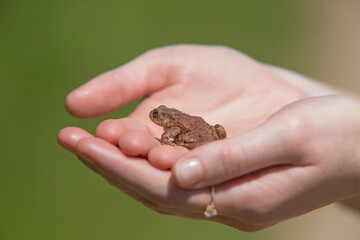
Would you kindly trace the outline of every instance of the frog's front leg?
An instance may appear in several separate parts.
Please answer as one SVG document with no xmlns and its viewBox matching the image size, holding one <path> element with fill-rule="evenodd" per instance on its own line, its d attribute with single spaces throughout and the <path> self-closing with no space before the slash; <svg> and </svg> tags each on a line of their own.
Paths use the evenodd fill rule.
<svg viewBox="0 0 360 240">
<path fill-rule="evenodd" d="M 175 142 L 175 138 L 180 134 L 181 130 L 179 127 L 172 127 L 170 128 L 165 130 L 161 137 L 161 141 L 163 144 L 172 145 L 177 145 L 173 142 Z"/>
</svg>

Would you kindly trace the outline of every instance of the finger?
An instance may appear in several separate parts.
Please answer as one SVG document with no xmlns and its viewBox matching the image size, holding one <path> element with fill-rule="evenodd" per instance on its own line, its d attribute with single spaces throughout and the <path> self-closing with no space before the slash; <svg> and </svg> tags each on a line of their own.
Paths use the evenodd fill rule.
<svg viewBox="0 0 360 240">
<path fill-rule="evenodd" d="M 148 158 L 149 161 L 154 167 L 165 170 L 171 169 L 171 168 L 175 163 L 178 160 L 184 155 L 189 152 L 189 150 L 183 147 L 164 145 L 151 149 L 149 153 Z"/>
<path fill-rule="evenodd" d="M 120 119 L 109 119 L 104 121 L 99 124 L 96 130 L 96 134 L 98 137 L 103 139 L 113 144 L 118 144 L 119 139 L 121 135 L 128 131 L 135 130 L 144 131 L 145 133 L 146 129 L 145 126 L 137 120 L 133 118 L 124 118 Z"/>
<path fill-rule="evenodd" d="M 83 129 L 72 127 L 60 130 L 58 137 L 59 143 L 72 153 L 76 154 L 81 161 L 89 168 L 102 176 L 111 184 L 115 186 L 128 195 L 156 211 L 192 218 L 203 219 L 202 210 L 209 198 L 208 191 L 204 190 L 193 192 L 179 189 L 174 185 L 170 179 L 170 172 L 159 171 L 151 166 L 145 161 L 138 158 L 137 161 L 128 161 L 125 155 L 122 155 L 118 148 L 100 139 L 97 139 Z M 93 148 L 96 144 L 98 148 Z"/>
<path fill-rule="evenodd" d="M 178 187 L 173 183 L 172 177 L 170 171 L 165 171 L 155 168 L 147 161 L 143 159 L 134 157 L 130 158 L 122 153 L 119 148 L 101 139 L 91 137 L 80 140 L 76 147 L 76 154 L 94 165 L 108 176 L 117 181 L 141 195 L 158 203 L 164 206 L 171 207 L 178 209 L 186 209 L 201 212 L 209 201 L 209 193 L 208 189 L 202 189 L 191 191 L 185 190 Z"/>
<path fill-rule="evenodd" d="M 101 175 L 111 184 L 115 186 L 119 189 L 126 194 L 148 206 L 154 209 L 159 209 L 159 206 L 153 201 L 138 193 L 110 176 L 104 171 L 93 164 L 93 162 L 80 156 L 78 156 L 79 160 L 90 169 L 96 173 Z M 58 135 L 58 140 L 59 144 L 69 151 L 75 154 L 78 154 L 77 145 L 81 140 L 85 139 L 94 138 L 91 134 L 82 129 L 74 127 L 69 127 L 61 130 Z"/>
<path fill-rule="evenodd" d="M 130 157 L 127 156 L 122 153 L 119 148 L 99 138 L 89 137 L 80 140 L 76 146 L 76 154 L 80 156 L 113 178 L 120 182 L 125 182 L 142 191 L 151 187 L 150 185 L 156 178 L 156 182 L 168 182 L 170 177 L 170 173 L 165 173 L 154 168 L 145 160 L 140 158 Z M 148 177 L 153 179 L 153 181 L 149 181 Z M 151 172 L 151 176 L 147 175 Z"/>
<path fill-rule="evenodd" d="M 82 140 L 80 139 L 92 136 L 91 134 L 80 128 L 72 127 L 68 127 L 59 131 L 57 138 L 58 139 L 58 143 L 67 150 L 73 153 L 75 153 L 75 147 L 79 140 Z"/>
<path fill-rule="evenodd" d="M 110 151 L 119 152 L 116 147 L 99 139 L 95 138 L 85 131 L 81 129 L 72 127 L 64 129 L 59 133 L 59 142 L 78 155 L 80 160 L 91 169 L 102 176 L 111 184 L 115 186 L 128 195 L 158 212 L 195 219 L 204 219 L 221 222 L 231 226 L 235 226 L 240 229 L 247 229 L 246 225 L 230 218 L 223 216 L 219 216 L 209 219 L 204 217 L 203 212 L 210 199 L 209 193 L 209 189 L 193 191 L 178 189 L 170 180 L 169 172 L 159 171 L 153 168 L 143 167 L 144 166 L 150 166 L 144 161 L 128 161 L 129 165 L 118 155 L 116 161 L 112 163 L 114 156 L 109 159 L 107 151 L 109 146 Z M 217 208 L 220 213 L 225 212 L 225 207 L 220 198 L 217 204 Z M 158 174 L 167 175 L 165 178 L 159 178 Z M 98 144 L 99 149 L 94 149 L 94 145 Z M 91 147 L 91 152 L 87 151 Z M 131 178 L 135 180 L 131 183 Z M 116 167 L 113 165 L 122 165 Z M 151 187 L 156 185 L 156 188 Z M 142 186 L 140 188 L 135 186 Z"/>
<path fill-rule="evenodd" d="M 66 106 L 69 112 L 73 115 L 82 118 L 96 117 L 107 114 L 130 102 L 150 94 L 170 84 L 168 76 L 169 69 L 169 56 L 171 47 L 167 47 L 150 51 L 144 54 L 125 65 L 114 70 L 102 74 L 71 92 L 66 99 Z"/>
<path fill-rule="evenodd" d="M 178 185 L 185 188 L 199 188 L 212 185 L 226 181 L 263 168 L 280 164 L 293 164 L 297 158 L 293 148 L 292 139 L 293 135 L 291 129 L 294 126 L 275 121 L 270 122 L 239 136 L 208 144 L 194 150 L 177 162 L 175 164 L 173 168 L 175 179 Z"/>
<path fill-rule="evenodd" d="M 146 157 L 153 148 L 160 145 L 160 142 L 146 132 L 144 131 L 135 130 L 131 130 L 131 131 L 124 132 L 120 137 L 118 141 L 118 145 L 122 152 L 130 156 L 139 156 Z"/>
</svg>

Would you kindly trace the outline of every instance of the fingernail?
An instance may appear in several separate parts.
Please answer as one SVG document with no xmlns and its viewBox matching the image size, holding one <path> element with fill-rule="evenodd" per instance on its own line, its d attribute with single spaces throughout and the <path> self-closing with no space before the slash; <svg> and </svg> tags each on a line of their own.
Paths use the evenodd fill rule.
<svg viewBox="0 0 360 240">
<path fill-rule="evenodd" d="M 197 159 L 188 159 L 182 163 L 177 167 L 176 172 L 177 178 L 181 185 L 188 186 L 194 185 L 195 184 L 199 182 L 203 179 L 203 170 L 200 161 Z"/>
</svg>

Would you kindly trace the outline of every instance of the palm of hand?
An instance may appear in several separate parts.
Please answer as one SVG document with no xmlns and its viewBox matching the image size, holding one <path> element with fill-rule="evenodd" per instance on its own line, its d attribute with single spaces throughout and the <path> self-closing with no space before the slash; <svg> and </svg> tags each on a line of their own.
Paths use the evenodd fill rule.
<svg viewBox="0 0 360 240">
<path fill-rule="evenodd" d="M 275 112 L 285 105 L 296 100 L 309 96 L 305 89 L 301 89 L 281 79 L 271 67 L 267 67 L 240 53 L 224 47 L 181 47 L 174 47 L 168 57 L 168 62 L 166 66 L 154 63 L 147 72 L 146 81 L 148 88 L 156 88 L 142 102 L 131 115 L 129 119 L 139 122 L 155 137 L 160 136 L 162 130 L 149 121 L 148 115 L 151 109 L 164 104 L 178 109 L 189 114 L 200 116 L 213 125 L 218 123 L 224 126 L 229 136 L 235 136 L 258 125 Z M 149 52 L 144 58 L 156 59 L 158 52 Z M 163 83 L 162 88 L 156 86 L 160 78 Z M 135 62 L 131 68 L 139 68 Z"/>
</svg>

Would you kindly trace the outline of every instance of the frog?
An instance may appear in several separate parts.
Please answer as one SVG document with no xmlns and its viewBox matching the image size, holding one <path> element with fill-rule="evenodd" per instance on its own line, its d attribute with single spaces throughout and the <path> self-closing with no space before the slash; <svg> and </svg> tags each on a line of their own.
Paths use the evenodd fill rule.
<svg viewBox="0 0 360 240">
<path fill-rule="evenodd" d="M 150 112 L 149 117 L 151 121 L 160 126 L 164 128 L 164 132 L 159 140 L 163 145 L 180 146 L 184 147 L 190 150 L 207 143 L 214 141 L 220 140 L 226 138 L 226 132 L 223 126 L 219 124 L 213 126 L 209 124 L 202 118 L 198 116 L 192 116 L 188 114 L 174 108 L 169 108 L 164 105 L 160 105 L 160 106 L 154 109 Z"/>
</svg>

